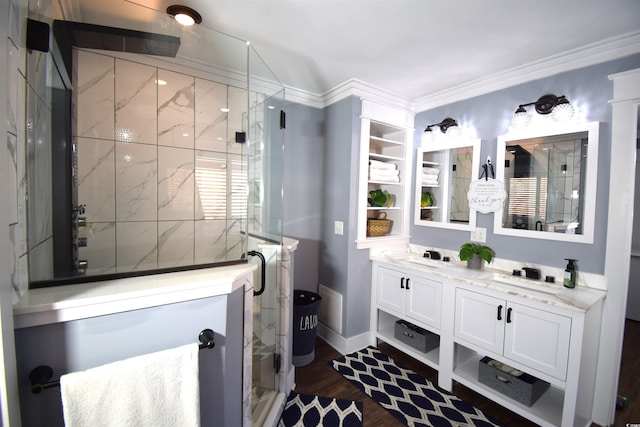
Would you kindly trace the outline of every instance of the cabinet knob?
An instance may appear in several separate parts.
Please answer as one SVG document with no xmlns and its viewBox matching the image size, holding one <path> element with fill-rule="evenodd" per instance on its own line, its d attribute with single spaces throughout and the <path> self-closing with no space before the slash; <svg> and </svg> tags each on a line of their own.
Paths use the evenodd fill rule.
<svg viewBox="0 0 640 427">
<path fill-rule="evenodd" d="M 407 278 L 406 279 L 406 289 L 409 289 L 409 280 L 411 279 Z"/>
<path fill-rule="evenodd" d="M 405 277 L 401 278 L 401 289 L 404 289 L 404 284 L 405 278 L 403 278 Z"/>
<path fill-rule="evenodd" d="M 503 306 L 501 305 L 499 305 L 497 311 L 497 320 L 502 320 L 502 310 Z"/>
<path fill-rule="evenodd" d="M 511 323 L 511 316 L 512 308 L 508 308 L 507 313 L 507 317 L 506 321 L 507 323 Z"/>
</svg>

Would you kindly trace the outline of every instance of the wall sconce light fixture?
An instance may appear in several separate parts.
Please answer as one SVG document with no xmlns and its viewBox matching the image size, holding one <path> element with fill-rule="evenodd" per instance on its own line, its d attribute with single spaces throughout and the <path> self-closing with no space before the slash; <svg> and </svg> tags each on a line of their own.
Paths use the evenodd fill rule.
<svg viewBox="0 0 640 427">
<path fill-rule="evenodd" d="M 421 138 L 421 143 L 426 144 L 433 142 L 435 138 L 433 131 L 433 127 L 436 126 L 440 127 L 441 132 L 449 136 L 455 137 L 459 137 L 461 134 L 461 130 L 457 123 L 455 119 L 449 118 L 445 118 L 442 122 L 428 125 L 425 130 Z"/>
<path fill-rule="evenodd" d="M 177 22 L 185 26 L 191 26 L 195 24 L 200 24 L 202 21 L 202 17 L 198 12 L 191 8 L 186 6 L 180 5 L 172 5 L 168 6 L 166 10 L 167 14 L 171 15 L 175 18 Z"/>
<path fill-rule="evenodd" d="M 552 119 L 557 122 L 570 120 L 574 114 L 574 108 L 565 96 L 558 96 L 551 94 L 541 96 L 537 101 L 524 104 L 520 104 L 513 117 L 510 123 L 510 127 L 516 129 L 524 128 L 528 126 L 532 117 L 525 108 L 533 105 L 536 112 L 542 115 L 551 114 Z"/>
</svg>

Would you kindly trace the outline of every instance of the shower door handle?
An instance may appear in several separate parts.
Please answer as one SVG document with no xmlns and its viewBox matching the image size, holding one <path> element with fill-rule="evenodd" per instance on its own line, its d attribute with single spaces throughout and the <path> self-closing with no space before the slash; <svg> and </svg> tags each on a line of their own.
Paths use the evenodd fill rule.
<svg viewBox="0 0 640 427">
<path fill-rule="evenodd" d="M 247 254 L 249 256 L 259 256 L 261 263 L 261 284 L 260 288 L 256 291 L 254 289 L 254 296 L 258 296 L 264 293 L 266 285 L 266 261 L 263 254 L 257 251 L 248 251 Z"/>
</svg>

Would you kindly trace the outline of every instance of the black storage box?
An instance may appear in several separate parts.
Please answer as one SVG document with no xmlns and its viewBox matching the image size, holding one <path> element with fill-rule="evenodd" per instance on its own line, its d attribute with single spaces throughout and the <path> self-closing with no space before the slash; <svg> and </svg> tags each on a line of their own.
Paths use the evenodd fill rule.
<svg viewBox="0 0 640 427">
<path fill-rule="evenodd" d="M 499 392 L 529 407 L 533 405 L 544 393 L 549 388 L 550 384 L 531 375 L 521 372 L 520 375 L 515 376 L 490 364 L 494 360 L 488 357 L 485 357 L 479 361 L 479 382 L 486 385 Z"/>
<path fill-rule="evenodd" d="M 439 336 L 403 320 L 399 320 L 395 322 L 394 337 L 398 340 L 424 353 L 431 351 L 439 346 Z"/>
</svg>

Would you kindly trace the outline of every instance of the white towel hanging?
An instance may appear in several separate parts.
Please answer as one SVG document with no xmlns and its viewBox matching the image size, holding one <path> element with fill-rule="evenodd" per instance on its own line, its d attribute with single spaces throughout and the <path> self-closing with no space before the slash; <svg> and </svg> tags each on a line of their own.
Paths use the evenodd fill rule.
<svg viewBox="0 0 640 427">
<path fill-rule="evenodd" d="M 198 344 L 195 343 L 176 348 L 139 356 L 90 369 L 61 376 L 60 383 L 65 427 L 120 427 L 125 426 L 148 427 L 195 427 L 200 425 L 199 377 L 198 364 Z"/>
</svg>

